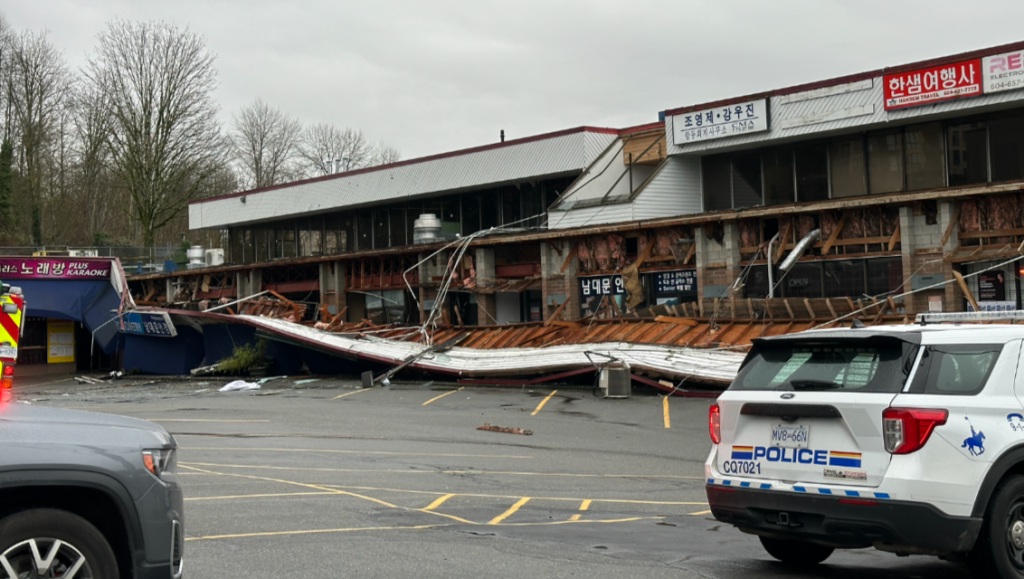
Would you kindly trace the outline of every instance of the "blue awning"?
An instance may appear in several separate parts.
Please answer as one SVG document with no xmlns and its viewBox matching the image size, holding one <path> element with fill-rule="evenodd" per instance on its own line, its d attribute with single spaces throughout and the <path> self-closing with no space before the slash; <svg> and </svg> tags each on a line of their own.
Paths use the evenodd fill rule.
<svg viewBox="0 0 1024 579">
<path fill-rule="evenodd" d="M 112 318 L 111 311 L 117 309 L 120 303 L 120 297 L 108 280 L 65 280 L 43 279 L 20 279 L 7 282 L 22 288 L 25 298 L 25 308 L 24 315 L 72 320 L 82 322 L 92 333 L 97 344 L 107 354 L 113 353 L 117 346 L 117 326 L 115 322 L 108 323 Z"/>
</svg>

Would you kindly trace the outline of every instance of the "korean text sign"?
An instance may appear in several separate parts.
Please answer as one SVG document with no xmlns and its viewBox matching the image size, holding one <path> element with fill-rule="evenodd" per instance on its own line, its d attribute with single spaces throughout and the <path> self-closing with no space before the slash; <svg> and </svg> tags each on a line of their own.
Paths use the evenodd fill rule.
<svg viewBox="0 0 1024 579">
<path fill-rule="evenodd" d="M 767 99 L 761 99 L 752 101 L 731 104 L 713 108 L 677 114 L 672 117 L 674 144 L 678 145 L 768 130 L 768 122 Z"/>
<path fill-rule="evenodd" d="M 982 88 L 981 59 L 969 60 L 885 75 L 883 80 L 884 100 L 884 110 L 890 110 L 926 104 L 956 98 L 981 95 Z"/>
<path fill-rule="evenodd" d="M 655 293 L 696 293 L 696 269 L 688 269 L 675 271 L 659 272 L 655 273 Z"/>
<path fill-rule="evenodd" d="M 987 56 L 982 60 L 983 88 L 985 93 L 991 93 L 1024 88 L 1024 51 L 1016 51 L 1008 53 Z"/>
<path fill-rule="evenodd" d="M 111 274 L 111 262 L 102 260 L 82 260 L 27 257 L 6 257 L 0 259 L 0 279 L 17 278 L 49 278 L 72 279 L 109 279 Z"/>
<path fill-rule="evenodd" d="M 625 289 L 620 275 L 605 275 L 607 276 L 584 277 L 578 278 L 581 298 L 592 296 L 618 295 L 625 294 Z"/>
<path fill-rule="evenodd" d="M 178 334 L 167 312 L 148 312 L 130 311 L 122 314 L 122 324 L 120 329 L 121 333 L 160 337 L 174 337 Z"/>
</svg>

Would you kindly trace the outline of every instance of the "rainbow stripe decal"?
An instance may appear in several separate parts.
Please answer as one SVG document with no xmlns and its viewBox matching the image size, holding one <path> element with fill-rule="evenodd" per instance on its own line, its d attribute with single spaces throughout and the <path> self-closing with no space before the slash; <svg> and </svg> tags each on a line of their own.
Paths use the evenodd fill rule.
<svg viewBox="0 0 1024 579">
<path fill-rule="evenodd" d="M 829 453 L 829 466 L 838 466 L 854 468 L 861 468 L 861 453 L 855 452 L 836 451 L 830 450 Z"/>
<path fill-rule="evenodd" d="M 732 447 L 731 460 L 753 460 L 754 446 L 741 446 L 733 445 Z"/>
</svg>

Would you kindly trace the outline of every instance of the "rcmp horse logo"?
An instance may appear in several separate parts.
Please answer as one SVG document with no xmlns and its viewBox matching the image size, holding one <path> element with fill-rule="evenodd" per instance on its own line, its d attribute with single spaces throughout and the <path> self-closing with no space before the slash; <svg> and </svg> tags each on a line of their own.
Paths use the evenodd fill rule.
<svg viewBox="0 0 1024 579">
<path fill-rule="evenodd" d="M 965 420 L 968 421 L 971 431 L 971 436 L 965 438 L 962 444 L 961 448 L 967 448 L 972 456 L 979 456 L 985 452 L 983 441 L 985 440 L 985 434 L 981 431 L 975 431 L 969 420 L 965 415 Z"/>
</svg>

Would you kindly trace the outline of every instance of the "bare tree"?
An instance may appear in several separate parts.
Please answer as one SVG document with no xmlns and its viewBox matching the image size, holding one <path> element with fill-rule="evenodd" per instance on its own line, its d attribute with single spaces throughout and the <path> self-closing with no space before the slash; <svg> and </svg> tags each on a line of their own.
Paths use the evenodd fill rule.
<svg viewBox="0 0 1024 579">
<path fill-rule="evenodd" d="M 71 77 L 64 64 L 62 56 L 48 41 L 45 34 L 27 31 L 13 37 L 9 44 L 9 62 L 4 81 L 11 117 L 10 131 L 14 140 L 17 166 L 29 198 L 32 224 L 31 235 L 33 243 L 42 244 L 42 205 L 44 201 L 45 170 L 50 146 L 60 142 L 60 133 L 65 126 L 62 122 L 71 88 Z"/>
<path fill-rule="evenodd" d="M 312 175 L 327 175 L 340 170 L 349 170 L 365 167 L 370 158 L 371 148 L 362 132 L 349 128 L 340 129 L 332 125 L 320 123 L 307 128 L 304 134 L 300 153 L 310 169 Z M 341 167 L 336 169 L 331 166 L 335 161 L 340 162 Z"/>
<path fill-rule="evenodd" d="M 217 76 L 213 56 L 201 36 L 165 23 L 137 23 L 115 20 L 99 36 L 99 45 L 86 70 L 86 76 L 93 92 L 103 95 L 102 103 L 109 108 L 111 128 L 108 134 L 112 170 L 128 192 L 132 202 L 131 213 L 139 222 L 143 243 L 152 246 L 156 231 L 184 212 L 189 201 L 199 195 L 222 163 L 226 144 L 216 118 L 217 107 L 212 98 Z"/>
<path fill-rule="evenodd" d="M 299 172 L 298 157 L 302 128 L 300 123 L 277 108 L 269 106 L 257 98 L 253 103 L 242 108 L 233 118 L 232 150 L 236 161 L 240 166 L 244 186 L 251 188 L 260 188 L 273 185 L 296 178 Z"/>
<path fill-rule="evenodd" d="M 375 166 L 393 163 L 401 160 L 401 154 L 398 149 L 388 144 L 381 139 L 371 150 L 370 159 L 366 166 Z"/>
</svg>

